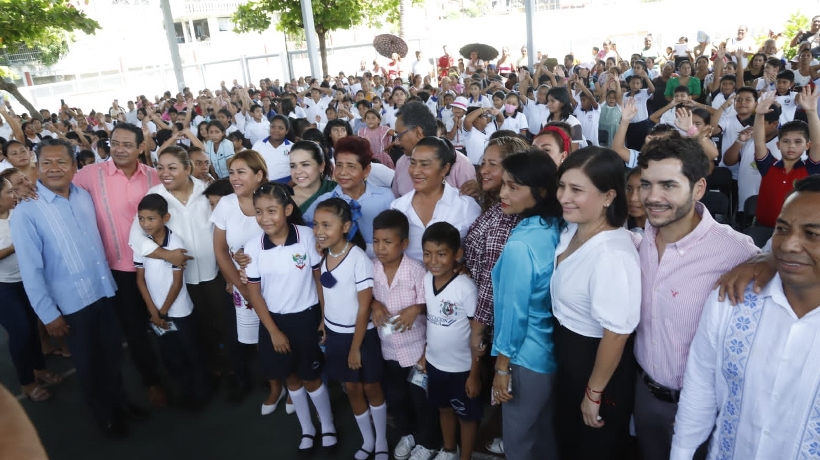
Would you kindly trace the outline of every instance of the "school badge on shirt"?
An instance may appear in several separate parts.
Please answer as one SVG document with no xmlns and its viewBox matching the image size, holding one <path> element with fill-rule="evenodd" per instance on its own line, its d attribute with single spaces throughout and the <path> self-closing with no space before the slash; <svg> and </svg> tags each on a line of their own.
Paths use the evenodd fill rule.
<svg viewBox="0 0 820 460">
<path fill-rule="evenodd" d="M 456 322 L 457 310 L 457 303 L 452 301 L 442 300 L 439 307 L 439 311 L 441 315 L 428 315 L 428 322 L 439 326 L 448 327 Z"/>
<path fill-rule="evenodd" d="M 296 267 L 297 268 L 301 270 L 302 269 L 306 266 L 306 261 L 307 255 L 305 254 L 294 254 L 292 257 Z"/>
</svg>

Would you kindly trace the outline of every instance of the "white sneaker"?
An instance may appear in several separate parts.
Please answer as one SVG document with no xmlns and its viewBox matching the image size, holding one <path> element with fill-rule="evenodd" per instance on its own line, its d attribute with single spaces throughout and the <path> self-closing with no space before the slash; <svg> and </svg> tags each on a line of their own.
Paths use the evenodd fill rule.
<svg viewBox="0 0 820 460">
<path fill-rule="evenodd" d="M 458 460 L 459 458 L 458 450 L 454 452 L 448 452 L 442 449 L 438 453 L 434 459 L 435 460 Z"/>
<path fill-rule="evenodd" d="M 435 452 L 436 451 L 429 450 L 424 447 L 420 445 L 416 445 L 412 450 L 410 455 L 409 460 L 430 460 Z"/>
<path fill-rule="evenodd" d="M 407 460 L 410 456 L 412 451 L 415 446 L 414 436 L 412 434 L 401 437 L 400 441 L 396 446 L 394 450 L 394 458 L 397 460 Z"/>
</svg>

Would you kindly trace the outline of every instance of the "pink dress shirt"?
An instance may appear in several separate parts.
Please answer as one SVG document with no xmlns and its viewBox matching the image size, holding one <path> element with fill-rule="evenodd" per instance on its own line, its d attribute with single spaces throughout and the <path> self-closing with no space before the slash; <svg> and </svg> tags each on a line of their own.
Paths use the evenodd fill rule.
<svg viewBox="0 0 820 460">
<path fill-rule="evenodd" d="M 476 180 L 476 172 L 475 167 L 466 155 L 456 152 L 456 161 L 446 179 L 447 183 L 458 189 L 466 182 L 472 180 Z M 398 197 L 402 196 L 414 190 L 413 183 L 409 175 L 410 159 L 409 155 L 403 155 L 396 163 L 395 172 L 396 172 L 392 187 L 394 194 Z"/>
<path fill-rule="evenodd" d="M 111 160 L 86 166 L 75 175 L 73 183 L 89 192 L 94 203 L 97 224 L 110 268 L 115 271 L 134 272 L 133 252 L 128 243 L 131 227 L 137 213 L 138 204 L 150 188 L 160 183 L 157 173 L 154 169 L 139 162 L 136 171 L 129 180 Z"/>
<path fill-rule="evenodd" d="M 385 305 L 391 317 L 396 315 L 404 308 L 413 305 L 426 303 L 423 283 L 426 270 L 421 263 L 405 255 L 402 260 L 393 279 L 392 284 L 388 285 L 387 278 L 382 263 L 374 258 L 374 286 L 373 290 L 374 298 Z M 386 337 L 379 327 L 382 353 L 385 360 L 396 360 L 403 369 L 417 364 L 424 350 L 426 342 L 426 329 L 427 319 L 425 314 L 419 314 L 410 329 L 403 332 L 394 332 Z"/>
<path fill-rule="evenodd" d="M 701 220 L 694 230 L 677 242 L 667 245 L 660 262 L 656 242 L 657 229 L 647 222 L 644 234 L 638 245 L 642 277 L 641 284 L 642 294 L 640 322 L 636 330 L 634 353 L 638 363 L 651 378 L 662 385 L 675 390 L 682 389 L 684 373 L 690 347 L 698 327 L 704 304 L 718 278 L 759 251 L 750 237 L 734 231 L 731 227 L 717 223 L 699 201 L 695 209 Z M 640 236 L 633 234 L 633 239 Z"/>
</svg>

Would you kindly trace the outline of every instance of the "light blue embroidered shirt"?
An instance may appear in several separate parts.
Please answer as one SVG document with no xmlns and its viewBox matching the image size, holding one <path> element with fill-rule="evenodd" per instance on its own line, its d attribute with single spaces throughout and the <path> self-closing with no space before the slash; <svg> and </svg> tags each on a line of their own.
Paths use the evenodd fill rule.
<svg viewBox="0 0 820 460">
<path fill-rule="evenodd" d="M 372 245 L 373 235 L 373 220 L 383 211 L 389 209 L 391 204 L 395 198 L 391 189 L 385 187 L 381 187 L 365 183 L 365 192 L 356 201 L 360 204 L 362 216 L 358 226 L 369 249 Z M 327 199 L 337 196 L 345 200 L 349 204 L 353 199 L 344 193 L 341 186 L 337 185 L 332 191 L 319 196 L 303 215 L 305 221 L 308 226 L 313 227 L 313 215 L 318 204 Z"/>
<path fill-rule="evenodd" d="M 96 215 L 91 197 L 88 192 L 71 184 L 68 199 L 54 193 L 38 181 L 37 186 L 38 199 L 20 202 L 11 218 L 12 239 L 20 262 L 20 269 L 26 293 L 35 311 L 44 324 L 49 324 L 60 316 L 74 313 L 104 297 L 113 297 L 116 289 L 106 258 L 96 221 Z"/>
<path fill-rule="evenodd" d="M 228 170 L 227 161 L 235 155 L 234 147 L 231 141 L 227 139 L 223 139 L 219 145 L 215 147 L 213 141 L 208 140 L 205 144 L 205 152 L 208 156 L 217 178 L 224 178 L 228 177 Z"/>
<path fill-rule="evenodd" d="M 553 353 L 553 319 L 550 290 L 550 283 L 554 268 L 554 254 L 559 241 L 560 230 L 558 221 L 546 222 L 537 216 L 524 219 L 512 232 L 501 254 L 492 271 L 494 306 L 494 338 L 492 355 L 502 354 L 510 358 L 511 363 L 539 373 L 551 373 L 556 371 L 556 363 Z"/>
</svg>

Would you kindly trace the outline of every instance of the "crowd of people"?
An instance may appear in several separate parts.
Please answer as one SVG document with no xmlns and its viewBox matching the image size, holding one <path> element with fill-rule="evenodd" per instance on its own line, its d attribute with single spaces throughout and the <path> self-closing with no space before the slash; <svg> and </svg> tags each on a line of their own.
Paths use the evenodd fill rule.
<svg viewBox="0 0 820 460">
<path fill-rule="evenodd" d="M 478 50 L 459 60 L 445 51 L 433 67 L 417 52 L 413 66 L 402 65 L 399 56 L 346 76 L 259 81 L 259 87 L 228 86 L 132 100 L 100 112 L 62 104 L 59 110 L 19 115 L 0 105 L 3 160 L 0 164 L 0 323 L 9 332 L 11 356 L 25 397 L 44 402 L 63 377 L 45 369 L 44 348 L 59 347 L 74 363 L 85 400 L 104 433 L 117 438 L 150 413 L 128 401 L 120 369 L 123 339 L 155 409 L 171 404 L 196 413 L 204 409 L 223 379 L 235 404 L 253 388 L 252 362 L 257 361 L 268 389 L 260 414 L 295 413 L 302 435 L 292 442 L 300 454 L 333 453 L 339 443 L 328 387 L 341 382 L 362 438 L 354 459 L 467 460 L 476 448 L 482 419 L 499 420 L 485 449 L 512 459 L 622 459 L 634 435 L 643 459 L 740 458 L 815 458 L 820 450 L 819 342 L 820 264 L 820 146 L 819 16 L 792 40 L 797 60 L 787 63 L 775 38 L 758 48 L 741 25 L 734 39 L 689 47 L 685 37 L 663 54 L 651 37 L 626 61 L 609 40 L 586 61 L 567 54 L 562 63 L 543 55 L 528 69 L 525 47 L 515 62 L 505 47 L 495 64 L 483 61 Z M 725 193 L 729 209 L 716 213 L 700 201 L 709 193 Z M 754 228 L 765 233 L 763 252 L 739 223 L 753 216 Z M 388 446 L 388 413 L 401 440 Z"/>
</svg>

